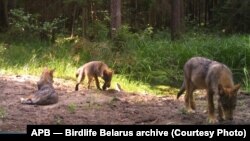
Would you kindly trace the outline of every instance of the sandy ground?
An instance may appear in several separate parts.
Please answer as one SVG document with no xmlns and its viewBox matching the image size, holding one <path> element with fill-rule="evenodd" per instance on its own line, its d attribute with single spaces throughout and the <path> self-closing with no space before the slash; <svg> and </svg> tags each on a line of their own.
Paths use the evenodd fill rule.
<svg viewBox="0 0 250 141">
<path fill-rule="evenodd" d="M 91 124 L 106 125 L 112 125 L 116 124 L 123 125 L 137 125 L 152 124 L 157 125 L 182 124 L 190 124 L 194 125 L 207 124 L 207 113 L 205 113 L 207 106 L 206 96 L 204 92 L 198 92 L 195 96 L 197 108 L 196 113 L 191 114 L 185 113 L 184 106 L 183 96 L 178 100 L 176 100 L 176 95 L 159 97 L 151 95 L 140 94 L 111 91 L 99 91 L 94 87 L 89 90 L 80 85 L 80 91 L 76 92 L 74 90 L 75 82 L 61 79 L 54 79 L 54 86 L 59 95 L 59 103 L 52 105 L 44 106 L 24 105 L 20 103 L 20 98 L 27 96 L 36 91 L 36 83 L 39 78 L 34 76 L 23 75 L 23 76 L 0 75 L 0 132 L 26 132 L 26 125 L 51 124 L 58 124 L 87 125 Z M 218 124 L 250 124 L 250 95 L 239 94 L 236 110 L 234 116 L 234 120 L 231 122 L 223 122 Z"/>
</svg>

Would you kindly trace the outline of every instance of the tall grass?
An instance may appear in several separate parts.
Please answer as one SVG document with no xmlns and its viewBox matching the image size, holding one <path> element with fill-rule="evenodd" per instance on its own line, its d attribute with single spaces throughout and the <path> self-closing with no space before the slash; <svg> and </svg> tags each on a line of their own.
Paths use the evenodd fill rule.
<svg viewBox="0 0 250 141">
<path fill-rule="evenodd" d="M 150 84 L 158 85 L 161 84 L 167 84 L 173 86 L 180 86 L 181 82 L 183 78 L 182 73 L 182 69 L 185 62 L 190 58 L 194 56 L 201 56 L 216 60 L 225 64 L 229 66 L 232 70 L 236 81 L 241 83 L 244 76 L 243 69 L 245 67 L 249 68 L 250 64 L 250 56 L 248 55 L 250 52 L 249 35 L 234 35 L 228 36 L 220 34 L 215 34 L 199 32 L 199 33 L 190 32 L 184 35 L 183 39 L 176 42 L 171 42 L 169 38 L 163 38 L 165 37 L 169 37 L 169 35 L 164 35 L 164 36 L 156 34 L 151 36 L 135 35 L 134 39 L 125 40 L 126 45 L 124 48 L 134 49 L 135 54 L 129 63 L 133 62 L 131 66 L 124 66 L 123 69 L 128 68 L 126 72 L 130 72 L 130 76 L 139 80 L 146 82 L 150 82 Z"/>
<path fill-rule="evenodd" d="M 250 90 L 250 77 L 249 72 L 245 67 L 243 70 L 244 74 L 245 78 L 244 76 L 243 83 L 245 87 L 245 90 L 249 92 Z"/>
<path fill-rule="evenodd" d="M 249 71 L 250 63 L 250 39 L 249 35 L 233 35 L 227 36 L 222 34 L 198 32 L 190 32 L 185 34 L 182 40 L 171 42 L 168 32 L 159 32 L 154 34 L 147 29 L 141 33 L 131 33 L 127 27 L 120 30 L 114 40 L 101 41 L 97 42 L 91 42 L 85 39 L 77 38 L 58 38 L 55 44 L 45 43 L 35 39 L 15 40 L 6 40 L 5 36 L 0 34 L 0 73 L 25 74 L 30 74 L 39 75 L 42 68 L 46 66 L 52 68 L 56 68 L 56 77 L 60 77 L 75 80 L 75 71 L 78 67 L 87 62 L 93 60 L 100 60 L 105 61 L 108 65 L 114 69 L 115 73 L 113 83 L 118 82 L 122 84 L 122 86 L 130 91 L 135 91 L 145 93 L 156 93 L 160 94 L 175 93 L 176 89 L 172 89 L 165 86 L 179 87 L 182 81 L 183 65 L 188 59 L 194 56 L 201 56 L 216 60 L 225 64 L 231 68 L 234 74 L 235 81 L 243 83 L 248 88 L 250 82 L 245 80 L 247 73 L 244 73 L 243 68 Z"/>
</svg>

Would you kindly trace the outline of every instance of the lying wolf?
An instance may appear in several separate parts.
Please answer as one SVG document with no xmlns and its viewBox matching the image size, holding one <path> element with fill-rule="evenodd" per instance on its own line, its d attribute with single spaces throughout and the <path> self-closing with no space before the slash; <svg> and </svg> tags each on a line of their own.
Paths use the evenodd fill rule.
<svg viewBox="0 0 250 141">
<path fill-rule="evenodd" d="M 20 99 L 22 104 L 28 104 L 41 105 L 45 105 L 54 104 L 58 102 L 58 96 L 53 86 L 53 74 L 54 70 L 50 70 L 46 68 L 43 72 L 41 76 L 39 81 L 37 82 L 38 90 L 38 91 L 31 95 L 26 98 L 22 98 Z"/>
<path fill-rule="evenodd" d="M 96 87 L 100 90 L 107 90 L 105 89 L 109 87 L 110 87 L 112 78 L 113 71 L 110 69 L 108 67 L 104 62 L 100 61 L 92 61 L 85 64 L 78 69 L 76 73 L 77 81 L 77 83 L 75 87 L 75 91 L 78 91 L 79 84 L 84 80 L 87 75 L 88 79 L 88 90 L 90 87 L 90 85 L 93 78 L 94 78 L 96 83 Z M 100 77 L 105 81 L 104 84 L 101 89 L 100 86 L 99 82 L 98 77 Z"/>
<path fill-rule="evenodd" d="M 236 106 L 237 92 L 240 88 L 240 84 L 234 85 L 232 74 L 229 68 L 225 65 L 216 61 L 214 61 L 201 57 L 193 57 L 185 63 L 184 68 L 184 81 L 180 90 L 177 95 L 177 99 L 183 94 L 186 89 L 185 104 L 188 112 L 194 112 L 195 108 L 195 103 L 193 98 L 193 94 L 194 90 L 199 89 L 206 89 L 207 93 L 208 101 L 208 112 L 209 116 L 208 119 L 209 123 L 214 123 L 219 122 L 215 116 L 214 111 L 214 105 L 213 98 L 214 94 L 219 95 L 218 104 L 219 119 L 222 120 L 224 119 L 229 120 L 233 120 L 233 111 Z"/>
</svg>

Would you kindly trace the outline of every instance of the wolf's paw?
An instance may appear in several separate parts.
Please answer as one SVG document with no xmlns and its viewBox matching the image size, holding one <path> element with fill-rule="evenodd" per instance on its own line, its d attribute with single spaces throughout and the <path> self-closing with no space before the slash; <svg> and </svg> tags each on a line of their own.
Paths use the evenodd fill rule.
<svg viewBox="0 0 250 141">
<path fill-rule="evenodd" d="M 218 116 L 218 121 L 221 122 L 225 120 L 222 116 Z"/>
<path fill-rule="evenodd" d="M 25 99 L 24 98 L 20 98 L 21 103 L 24 103 Z"/>
<path fill-rule="evenodd" d="M 208 123 L 210 124 L 214 124 L 218 123 L 218 120 L 215 118 L 208 118 Z"/>
<path fill-rule="evenodd" d="M 31 104 L 32 102 L 32 100 L 31 99 L 21 98 L 20 99 L 21 103 L 24 104 Z"/>
<path fill-rule="evenodd" d="M 195 110 L 194 110 L 190 108 L 191 109 L 187 109 L 187 113 L 191 113 L 189 114 L 195 113 Z"/>
<path fill-rule="evenodd" d="M 205 113 L 209 113 L 208 112 L 207 110 L 203 110 L 204 115 Z"/>
</svg>

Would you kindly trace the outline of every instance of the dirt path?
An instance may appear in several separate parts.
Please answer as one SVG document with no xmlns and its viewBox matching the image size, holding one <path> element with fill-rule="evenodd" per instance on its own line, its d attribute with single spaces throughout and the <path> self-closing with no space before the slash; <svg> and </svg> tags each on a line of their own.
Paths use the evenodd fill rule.
<svg viewBox="0 0 250 141">
<path fill-rule="evenodd" d="M 6 76 L 0 75 L 0 132 L 11 131 L 25 132 L 27 124 L 88 124 L 127 124 L 131 125 L 138 124 L 159 124 L 163 125 L 172 124 L 207 124 L 206 119 L 208 114 L 204 113 L 207 106 L 205 94 L 196 94 L 196 98 L 197 109 L 195 114 L 186 114 L 184 108 L 183 96 L 179 100 L 175 100 L 175 96 L 155 97 L 157 96 L 118 92 L 110 91 L 102 92 L 94 89 L 90 90 L 83 89 L 82 84 L 80 92 L 74 92 L 74 82 L 61 79 L 55 79 L 54 85 L 59 95 L 59 103 L 48 106 L 42 106 L 24 105 L 19 102 L 20 98 L 28 95 L 36 91 L 36 81 L 40 78 L 32 76 Z M 228 124 L 250 124 L 250 96 L 242 94 L 239 94 L 238 101 L 234 121 Z"/>
</svg>

